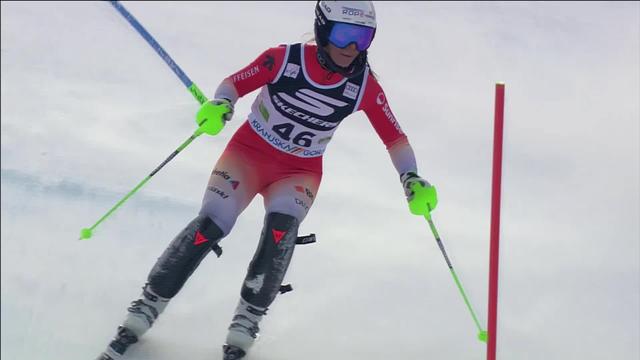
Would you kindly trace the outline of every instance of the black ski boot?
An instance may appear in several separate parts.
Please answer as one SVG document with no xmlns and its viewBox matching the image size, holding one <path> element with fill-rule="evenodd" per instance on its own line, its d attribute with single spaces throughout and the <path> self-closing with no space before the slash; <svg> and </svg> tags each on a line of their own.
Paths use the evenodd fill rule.
<svg viewBox="0 0 640 360">
<path fill-rule="evenodd" d="M 245 351 L 238 347 L 233 345 L 229 345 L 225 344 L 223 347 L 223 352 L 224 356 L 223 360 L 236 360 L 244 358 L 246 353 Z"/>
<path fill-rule="evenodd" d="M 138 338 L 132 331 L 125 327 L 119 326 L 118 331 L 116 336 L 110 343 L 106 351 L 101 354 L 96 360 L 117 360 L 122 359 L 123 355 L 129 346 L 137 342 Z"/>
</svg>

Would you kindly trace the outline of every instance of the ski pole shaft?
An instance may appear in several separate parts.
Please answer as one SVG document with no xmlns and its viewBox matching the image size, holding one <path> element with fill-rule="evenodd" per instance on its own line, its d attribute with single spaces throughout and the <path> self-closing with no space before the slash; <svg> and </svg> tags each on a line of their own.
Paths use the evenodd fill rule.
<svg viewBox="0 0 640 360">
<path fill-rule="evenodd" d="M 194 97 L 201 105 L 208 101 L 207 98 L 197 86 L 182 70 L 179 66 L 153 37 L 138 21 L 133 15 L 128 12 L 120 2 L 116 1 L 110 1 L 111 5 L 122 15 L 159 55 L 178 77 Z M 91 238 L 93 231 L 98 226 L 107 219 L 122 205 L 141 188 L 158 172 L 179 153 L 191 143 L 196 138 L 204 132 L 202 128 L 203 124 L 199 124 L 200 127 L 168 157 L 145 178 L 128 193 L 94 224 L 90 227 L 81 229 L 80 240 Z"/>
<path fill-rule="evenodd" d="M 110 1 L 111 4 L 147 42 L 173 71 L 187 88 L 201 106 L 209 100 L 198 87 L 185 73 L 179 66 L 155 39 L 125 7 L 118 1 Z M 205 130 L 204 123 L 200 123 L 199 126 L 200 127 L 196 134 L 196 137 L 204 132 L 211 134 Z"/>
<path fill-rule="evenodd" d="M 199 134 L 196 132 L 185 141 L 146 177 L 127 194 L 92 226 L 81 230 L 80 240 L 89 239 L 92 235 L 93 230 L 104 221 L 108 218 L 122 205 L 141 188 L 158 172 L 180 152 L 190 144 Z"/>
<path fill-rule="evenodd" d="M 198 87 L 182 70 L 179 66 L 154 38 L 138 21 L 133 15 L 129 13 L 123 5 L 118 1 L 109 1 L 114 7 L 134 28 L 138 32 L 166 63 L 178 77 L 194 97 L 201 105 L 208 101 L 207 97 L 204 94 Z"/>
<path fill-rule="evenodd" d="M 460 292 L 469 311 L 478 330 L 478 339 L 486 343 L 487 336 L 487 332 L 483 330 L 471 305 L 459 279 L 447 254 L 443 244 L 433 221 L 429 212 L 424 216 L 428 223 L 438 245 L 444 257 L 451 274 L 456 284 L 459 291 Z"/>
</svg>

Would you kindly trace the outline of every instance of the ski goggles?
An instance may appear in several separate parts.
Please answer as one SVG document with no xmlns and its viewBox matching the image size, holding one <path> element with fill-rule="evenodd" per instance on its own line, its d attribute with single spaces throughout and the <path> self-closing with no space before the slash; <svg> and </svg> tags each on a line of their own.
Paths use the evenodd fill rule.
<svg viewBox="0 0 640 360">
<path fill-rule="evenodd" d="M 375 31 L 375 28 L 345 23 L 335 23 L 332 28 L 329 37 L 329 41 L 338 48 L 345 48 L 354 42 L 358 51 L 363 51 L 368 49 L 373 39 Z"/>
</svg>

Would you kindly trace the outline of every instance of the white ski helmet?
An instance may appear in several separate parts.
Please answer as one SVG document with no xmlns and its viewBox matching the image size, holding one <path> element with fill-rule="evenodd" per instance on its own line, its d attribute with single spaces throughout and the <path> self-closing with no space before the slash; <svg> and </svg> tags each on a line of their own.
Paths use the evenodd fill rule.
<svg viewBox="0 0 640 360">
<path fill-rule="evenodd" d="M 354 77 L 362 73 L 367 65 L 367 51 L 375 35 L 376 29 L 376 15 L 372 1 L 321 1 L 317 2 L 315 10 L 315 22 L 314 27 L 315 39 L 318 46 L 318 61 L 325 67 L 346 77 Z M 360 53 L 348 67 L 339 67 L 326 52 L 323 48 L 331 42 L 335 46 L 342 48 L 354 43 Z"/>
</svg>

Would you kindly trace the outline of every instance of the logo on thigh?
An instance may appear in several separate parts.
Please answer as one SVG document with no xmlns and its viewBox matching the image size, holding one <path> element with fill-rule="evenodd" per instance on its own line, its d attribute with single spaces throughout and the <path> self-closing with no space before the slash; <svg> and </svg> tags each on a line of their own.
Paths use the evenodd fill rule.
<svg viewBox="0 0 640 360">
<path fill-rule="evenodd" d="M 213 169 L 212 175 L 220 176 L 231 184 L 233 190 L 236 190 L 240 183 L 239 181 L 235 180 L 231 177 L 227 171 L 222 171 L 217 169 Z"/>
<path fill-rule="evenodd" d="M 308 212 L 309 210 L 309 206 L 303 201 L 297 198 L 295 198 L 295 203 L 303 208 L 304 208 L 305 212 Z"/>
<path fill-rule="evenodd" d="M 230 196 L 228 194 L 218 188 L 214 186 L 209 186 L 207 189 L 212 192 L 218 195 L 224 199 L 226 199 Z"/>
<path fill-rule="evenodd" d="M 296 191 L 307 196 L 309 199 L 313 200 L 314 198 L 314 194 L 307 188 L 302 186 L 296 185 L 295 188 Z"/>
</svg>

